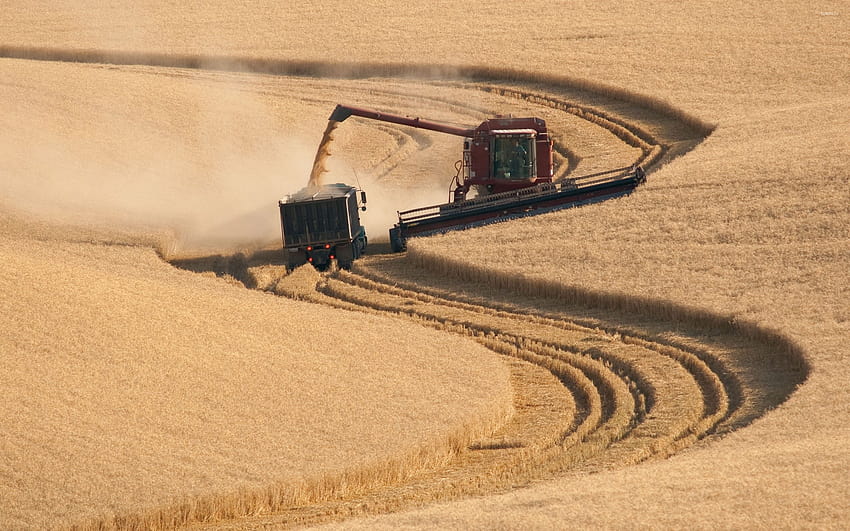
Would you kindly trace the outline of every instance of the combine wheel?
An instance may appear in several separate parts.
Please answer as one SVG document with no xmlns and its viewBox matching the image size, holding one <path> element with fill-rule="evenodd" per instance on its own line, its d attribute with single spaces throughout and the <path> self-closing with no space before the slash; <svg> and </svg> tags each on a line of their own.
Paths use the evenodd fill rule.
<svg viewBox="0 0 850 531">
<path fill-rule="evenodd" d="M 389 230 L 389 235 L 392 252 L 396 253 L 405 251 L 406 247 L 405 243 L 400 233 L 400 228 L 393 228 Z"/>
</svg>

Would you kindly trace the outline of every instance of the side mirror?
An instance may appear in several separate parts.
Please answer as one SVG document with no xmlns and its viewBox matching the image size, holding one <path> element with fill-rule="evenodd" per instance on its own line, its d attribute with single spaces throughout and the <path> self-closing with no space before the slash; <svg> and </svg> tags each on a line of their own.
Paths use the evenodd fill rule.
<svg viewBox="0 0 850 531">
<path fill-rule="evenodd" d="M 360 190 L 361 198 L 361 205 L 362 203 L 361 209 L 362 211 L 366 211 L 366 206 L 367 200 L 365 191 Z"/>
</svg>

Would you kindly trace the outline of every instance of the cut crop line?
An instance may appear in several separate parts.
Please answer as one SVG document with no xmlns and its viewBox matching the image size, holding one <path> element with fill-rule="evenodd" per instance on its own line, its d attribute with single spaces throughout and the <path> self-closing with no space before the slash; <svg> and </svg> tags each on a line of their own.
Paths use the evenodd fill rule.
<svg viewBox="0 0 850 531">
<path fill-rule="evenodd" d="M 516 317 L 521 311 L 526 321 L 578 332 L 597 333 L 603 332 L 609 337 L 618 339 L 624 343 L 637 345 L 674 359 L 688 368 L 701 383 L 709 410 L 725 412 L 716 419 L 718 423 L 740 404 L 741 382 L 723 363 L 710 355 L 688 347 L 669 339 L 651 338 L 639 332 L 618 327 L 610 328 L 600 328 L 600 324 L 571 319 L 566 321 L 563 316 L 529 309 L 520 310 L 515 307 L 494 304 L 486 306 L 474 303 L 462 295 L 443 291 L 436 291 L 421 285 L 405 283 L 399 280 L 381 276 L 374 268 L 365 267 L 361 264 L 355 264 L 354 270 L 358 274 L 342 271 L 337 272 L 338 277 L 372 290 L 412 298 L 425 303 L 435 303 L 499 317 Z"/>
<path fill-rule="evenodd" d="M 685 366 L 701 384 L 709 410 L 725 412 L 717 421 L 722 420 L 729 411 L 726 384 L 721 381 L 718 374 L 722 374 L 727 378 L 723 379 L 737 389 L 740 385 L 736 378 L 718 361 L 712 359 L 712 368 L 697 354 L 684 350 L 682 346 L 660 342 L 621 328 L 602 330 L 597 325 L 595 329 L 589 323 L 582 325 L 575 321 L 564 319 L 564 315 L 555 315 L 523 311 L 518 314 L 516 307 L 513 311 L 495 306 L 485 306 L 465 301 L 462 295 L 435 292 L 420 285 L 405 285 L 396 279 L 381 278 L 374 270 L 366 267 L 361 263 L 356 266 L 357 275 L 343 271 L 338 272 L 338 277 L 357 284 L 367 289 L 413 298 L 422 302 L 431 303 L 460 308 L 483 315 L 518 318 L 525 322 L 584 333 L 603 333 L 612 340 L 616 338 L 624 343 L 636 345 L 673 359 Z M 640 376 L 630 373 L 628 377 L 637 380 Z M 625 366 L 620 368 L 625 374 L 630 367 Z M 651 400 L 647 408 L 652 406 Z"/>
<path fill-rule="evenodd" d="M 455 80 L 487 83 L 504 82 L 575 90 L 633 105 L 673 119 L 692 129 L 699 136 L 708 136 L 716 126 L 689 114 L 661 99 L 592 80 L 506 68 L 466 65 L 348 62 L 282 59 L 231 55 L 177 54 L 131 51 L 17 46 L 0 46 L 0 58 L 42 61 L 131 66 L 145 66 L 274 75 L 281 76 L 346 79 L 395 78 L 427 82 Z M 529 92 L 532 96 L 546 99 L 551 97 Z"/>
<path fill-rule="evenodd" d="M 401 288 L 398 284 L 391 286 L 347 272 L 339 272 L 339 277 L 368 289 L 376 291 L 409 297 L 422 302 L 439 306 L 457 307 L 476 315 L 487 315 L 501 319 L 512 319 L 526 326 L 533 325 L 541 327 L 541 332 L 519 339 L 526 348 L 534 344 L 543 348 L 556 349 L 573 354 L 589 355 L 603 359 L 623 380 L 635 382 L 638 388 L 645 389 L 635 398 L 641 401 L 646 401 L 645 408 L 651 411 L 654 400 L 654 394 L 648 381 L 632 364 L 606 351 L 611 349 L 578 349 L 570 345 L 551 341 L 546 339 L 556 336 L 552 328 L 592 335 L 602 334 L 608 344 L 616 344 L 618 340 L 626 344 L 636 345 L 682 364 L 700 384 L 718 381 L 703 377 L 700 371 L 709 370 L 699 359 L 689 353 L 628 336 L 619 331 L 612 334 L 598 329 L 594 330 L 564 319 L 564 315 L 552 316 L 529 315 L 525 313 L 511 313 L 503 310 L 456 300 L 439 299 L 437 294 L 428 293 L 427 287 L 418 293 Z M 703 395 L 712 399 L 705 409 L 712 410 L 712 404 L 724 402 L 725 392 L 712 387 L 703 390 Z M 358 272 L 364 273 L 362 263 L 358 268 Z M 491 324 L 495 319 L 487 319 Z M 504 328 L 499 332 L 505 334 Z"/>
<path fill-rule="evenodd" d="M 778 332 L 728 316 L 718 315 L 701 309 L 677 305 L 667 301 L 623 294 L 592 292 L 577 286 L 571 286 L 544 279 L 528 278 L 521 274 L 497 271 L 456 259 L 428 253 L 415 246 L 410 246 L 406 255 L 412 265 L 416 265 L 441 278 L 449 278 L 510 290 L 515 296 L 534 297 L 546 300 L 558 300 L 567 305 L 615 312 L 623 316 L 635 315 L 664 322 L 685 324 L 697 330 L 707 330 L 714 334 L 739 338 L 748 342 L 761 352 L 765 352 L 770 361 L 803 378 L 810 370 L 800 347 L 791 340 Z M 671 347 L 689 349 L 722 379 L 733 404 L 743 401 L 746 393 L 739 378 L 719 358 L 703 355 L 700 349 L 690 349 L 680 341 L 667 342 Z M 643 339 L 654 341 L 654 337 L 643 334 Z M 618 331 L 617 327 L 608 327 L 614 334 Z M 794 389 L 796 385 L 789 385 L 788 394 Z M 758 377 L 758 371 L 754 369 L 751 376 Z M 797 376 L 789 376 L 793 381 Z"/>
<path fill-rule="evenodd" d="M 406 308 L 403 301 L 394 303 L 376 300 L 372 292 L 361 288 L 359 292 L 352 284 L 346 284 L 329 278 L 327 282 L 319 284 L 318 289 L 324 294 L 348 302 L 396 315 L 402 315 L 444 330 L 469 336 L 494 351 L 505 355 L 516 356 L 551 370 L 565 362 L 583 372 L 594 385 L 599 402 L 591 404 L 591 415 L 598 413 L 599 423 L 611 425 L 612 440 L 622 435 L 628 427 L 634 411 L 634 401 L 629 386 L 605 362 L 562 349 L 570 347 L 560 343 L 543 343 L 539 338 L 531 339 L 501 330 L 493 325 L 476 322 L 475 312 L 464 312 L 465 318 L 452 318 L 440 315 L 439 304 L 432 304 L 436 311 L 429 311 L 418 308 Z"/>
</svg>

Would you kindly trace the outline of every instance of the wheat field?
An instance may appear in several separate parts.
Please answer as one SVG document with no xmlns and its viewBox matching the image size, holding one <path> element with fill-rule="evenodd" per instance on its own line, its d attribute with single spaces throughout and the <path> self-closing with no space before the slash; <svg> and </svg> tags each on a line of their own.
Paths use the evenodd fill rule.
<svg viewBox="0 0 850 531">
<path fill-rule="evenodd" d="M 411 504 L 365 499 L 394 513 L 341 521 L 337 526 L 370 528 L 752 527 L 846 527 L 850 429 L 846 375 L 850 290 L 850 14 L 841 2 L 713 3 L 531 2 L 514 6 L 492 3 L 413 2 L 390 9 L 378 1 L 261 5 L 68 2 L 47 6 L 12 1 L 0 16 L 0 223 L 3 425 L 0 521 L 4 527 L 111 526 L 169 527 L 199 520 L 226 526 L 286 526 L 292 521 L 265 513 L 375 485 L 393 486 L 404 476 L 424 474 Z M 559 172 L 579 174 L 639 162 L 650 166 L 649 182 L 630 196 L 602 203 L 410 242 L 408 255 L 397 262 L 365 261 L 360 270 L 323 279 L 303 270 L 284 277 L 272 262 L 257 266 L 243 258 L 278 238 L 273 202 L 305 184 L 328 115 L 336 103 L 359 104 L 468 126 L 496 113 L 545 117 L 555 137 Z M 349 119 L 335 131 L 327 177 L 360 179 L 371 200 L 365 219 L 372 240 L 391 224 L 396 210 L 443 201 L 459 145 L 449 137 Z M 609 449 L 576 469 L 563 465 L 574 454 L 551 455 L 553 446 L 590 455 L 596 446 L 570 446 L 580 438 Z M 517 406 L 525 395 L 555 400 L 548 416 Z M 499 454 L 480 476 L 466 447 Z M 610 345 L 600 359 L 577 357 L 588 343 Z M 493 469 L 525 482 L 516 489 L 497 483 Z M 442 469 L 453 488 L 427 482 Z M 537 311 L 543 313 L 521 326 L 513 315 Z M 654 439 L 641 446 L 635 432 L 652 430 Z M 549 418 L 544 430 L 519 427 Z M 333 511 L 363 514 L 370 510 L 334 507 Z"/>
</svg>

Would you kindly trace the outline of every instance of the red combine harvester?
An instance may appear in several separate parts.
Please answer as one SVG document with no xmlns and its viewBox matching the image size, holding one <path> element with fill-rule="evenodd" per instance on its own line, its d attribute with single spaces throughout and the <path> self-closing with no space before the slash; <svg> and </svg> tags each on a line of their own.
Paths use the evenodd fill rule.
<svg viewBox="0 0 850 531">
<path fill-rule="evenodd" d="M 475 128 L 462 128 L 417 118 L 409 118 L 361 108 L 338 105 L 330 116 L 331 121 L 342 122 L 350 116 L 355 116 L 450 134 L 464 138 L 463 157 L 458 165 L 458 170 L 454 180 L 452 194 L 454 202 L 464 201 L 471 188 L 477 187 L 480 195 L 487 193 L 497 193 L 526 188 L 541 183 L 551 183 L 554 168 L 552 146 L 544 120 L 537 118 L 500 118 L 488 119 Z"/>
<path fill-rule="evenodd" d="M 499 117 L 486 120 L 474 128 L 463 128 L 422 119 L 405 117 L 363 108 L 337 105 L 329 119 L 338 123 L 354 116 L 450 134 L 464 138 L 462 158 L 455 165 L 457 170 L 452 184 L 451 203 L 398 212 L 399 222 L 389 231 L 393 251 L 405 250 L 407 237 L 469 227 L 500 218 L 511 217 L 593 202 L 629 193 L 647 178 L 639 166 L 622 168 L 554 182 L 553 145 L 543 119 Z M 474 189 L 478 195 L 467 200 L 467 194 Z"/>
</svg>

